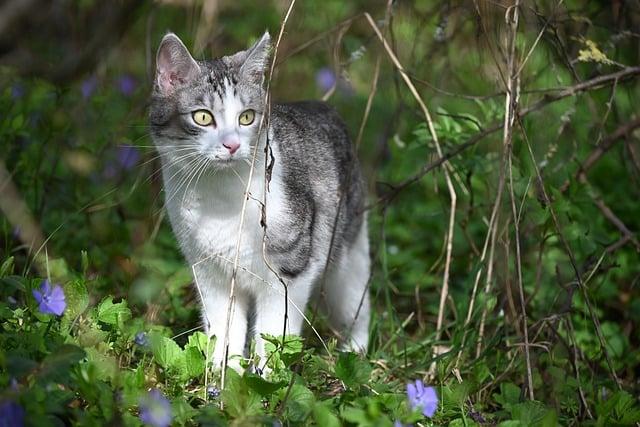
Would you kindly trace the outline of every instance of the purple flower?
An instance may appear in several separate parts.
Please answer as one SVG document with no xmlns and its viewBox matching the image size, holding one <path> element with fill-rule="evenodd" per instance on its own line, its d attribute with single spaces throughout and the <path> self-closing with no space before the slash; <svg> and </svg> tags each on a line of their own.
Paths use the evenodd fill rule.
<svg viewBox="0 0 640 427">
<path fill-rule="evenodd" d="M 142 398 L 140 404 L 140 418 L 143 423 L 155 427 L 168 427 L 172 420 L 171 409 L 171 405 L 168 399 L 164 396 L 160 390 L 156 389 L 152 389 L 148 394 L 148 395 Z"/>
<path fill-rule="evenodd" d="M 413 425 L 412 424 L 408 424 L 406 425 L 402 424 L 399 420 L 395 420 L 394 423 L 394 427 L 413 427 Z"/>
<path fill-rule="evenodd" d="M 119 90 L 123 95 L 127 96 L 131 96 L 134 92 L 137 86 L 137 82 L 133 76 L 125 74 L 119 77 L 116 83 Z"/>
<path fill-rule="evenodd" d="M 146 332 L 141 331 L 135 334 L 134 340 L 135 344 L 140 345 L 138 346 L 146 347 L 148 344 L 148 337 L 146 333 Z"/>
<path fill-rule="evenodd" d="M 5 401 L 0 403 L 0 427 L 21 427 L 24 425 L 24 421 L 25 413 L 23 408 L 19 404 L 12 401 Z"/>
<path fill-rule="evenodd" d="M 420 408 L 426 417 L 433 417 L 436 411 L 438 404 L 438 397 L 434 388 L 429 386 L 426 388 L 421 380 L 417 380 L 413 383 L 407 383 L 407 394 L 410 406 L 412 410 Z"/>
<path fill-rule="evenodd" d="M 331 89 L 335 85 L 337 80 L 334 72 L 330 68 L 324 67 L 317 72 L 315 77 L 318 88 L 325 92 Z"/>
<path fill-rule="evenodd" d="M 58 284 L 52 287 L 49 281 L 45 279 L 42 283 L 39 290 L 31 290 L 36 300 L 39 304 L 39 311 L 45 314 L 54 314 L 60 316 L 64 311 L 66 307 L 65 296 L 62 288 Z"/>
<path fill-rule="evenodd" d="M 93 75 L 81 82 L 81 92 L 84 99 L 87 99 L 91 97 L 91 96 L 95 91 L 97 87 L 97 79 L 95 75 Z"/>
<path fill-rule="evenodd" d="M 24 97 L 25 93 L 25 89 L 23 85 L 19 83 L 16 83 L 11 86 L 11 96 L 14 100 L 17 99 Z"/>
<path fill-rule="evenodd" d="M 132 146 L 119 146 L 117 149 L 117 157 L 119 165 L 125 170 L 129 170 L 135 166 L 138 162 L 140 158 L 140 154 L 137 148 Z"/>
</svg>

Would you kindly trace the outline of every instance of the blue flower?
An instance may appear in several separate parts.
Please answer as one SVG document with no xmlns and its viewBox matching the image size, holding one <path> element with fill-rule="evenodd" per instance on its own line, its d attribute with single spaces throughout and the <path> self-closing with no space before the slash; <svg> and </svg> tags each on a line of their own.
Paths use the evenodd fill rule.
<svg viewBox="0 0 640 427">
<path fill-rule="evenodd" d="M 38 290 L 32 290 L 33 295 L 39 305 L 39 309 L 41 313 L 48 314 L 62 315 L 66 307 L 65 296 L 62 288 L 58 284 L 52 287 L 49 281 L 45 279 Z"/>
<path fill-rule="evenodd" d="M 5 401 L 0 403 L 0 427 L 21 427 L 24 425 L 24 421 L 25 413 L 23 408 L 19 404 L 12 401 Z"/>
<path fill-rule="evenodd" d="M 413 383 L 407 383 L 407 394 L 410 406 L 412 410 L 420 408 L 424 416 L 429 417 L 433 417 L 437 409 L 438 403 L 438 397 L 434 388 L 430 386 L 426 387 L 421 380 L 417 380 Z"/>
<path fill-rule="evenodd" d="M 337 80 L 334 72 L 330 68 L 324 67 L 317 72 L 315 77 L 318 88 L 325 92 L 331 89 L 335 85 Z"/>
<path fill-rule="evenodd" d="M 164 396 L 160 390 L 156 389 L 152 389 L 147 396 L 143 397 L 140 402 L 140 412 L 139 417 L 144 424 L 154 427 L 168 427 L 172 421 L 171 406 L 169 400 Z"/>
<path fill-rule="evenodd" d="M 95 91 L 97 87 L 97 79 L 95 75 L 93 75 L 81 82 L 81 92 L 84 99 L 86 99 L 90 98 Z"/>
<path fill-rule="evenodd" d="M 145 347 L 149 344 L 148 339 L 146 332 L 141 331 L 135 334 L 134 340 L 135 344 L 136 344 L 140 346 Z"/>
<path fill-rule="evenodd" d="M 25 90 L 24 86 L 20 83 L 16 83 L 11 86 L 11 96 L 14 100 L 22 98 L 25 94 Z"/>
<path fill-rule="evenodd" d="M 119 77 L 116 83 L 119 90 L 123 95 L 127 96 L 131 96 L 134 92 L 137 86 L 137 82 L 136 82 L 135 78 L 128 74 L 124 74 Z"/>
<path fill-rule="evenodd" d="M 220 394 L 220 390 L 216 387 L 212 385 L 209 385 L 207 388 L 207 395 L 209 399 L 216 399 Z"/>
<path fill-rule="evenodd" d="M 130 146 L 119 146 L 117 149 L 117 157 L 119 165 L 125 170 L 129 170 L 133 168 L 137 164 L 140 159 L 140 153 L 136 147 Z"/>
</svg>

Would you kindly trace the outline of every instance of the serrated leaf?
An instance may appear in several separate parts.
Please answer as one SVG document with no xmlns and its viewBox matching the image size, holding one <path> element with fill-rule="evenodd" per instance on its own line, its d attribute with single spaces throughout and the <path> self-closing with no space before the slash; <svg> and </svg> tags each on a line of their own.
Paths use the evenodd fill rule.
<svg viewBox="0 0 640 427">
<path fill-rule="evenodd" d="M 295 383 L 292 387 L 289 393 L 285 414 L 288 420 L 293 423 L 301 423 L 307 419 L 311 413 L 315 402 L 315 398 L 312 392 L 308 388 L 301 384 Z M 283 397 L 287 390 L 282 390 Z"/>
<path fill-rule="evenodd" d="M 340 353 L 340 354 L 336 363 L 335 373 L 337 377 L 343 381 L 347 387 L 356 388 L 363 384 L 367 384 L 372 369 L 369 363 L 356 354 L 350 352 Z"/>
<path fill-rule="evenodd" d="M 132 315 L 131 310 L 127 307 L 127 303 L 124 300 L 118 303 L 113 303 L 113 297 L 106 297 L 99 305 L 97 309 L 97 317 L 100 322 L 111 325 L 118 325 L 130 319 Z"/>
<path fill-rule="evenodd" d="M 172 339 L 163 336 L 157 333 L 150 333 L 150 344 L 152 352 L 157 363 L 164 368 L 167 369 L 171 367 L 180 367 L 181 363 L 184 367 L 184 357 L 182 349 Z"/>
<path fill-rule="evenodd" d="M 261 398 L 259 394 L 253 391 L 233 369 L 227 369 L 226 376 L 226 385 L 221 394 L 222 401 L 224 402 L 225 410 L 234 418 L 250 417 L 259 415 L 263 413 Z"/>
</svg>

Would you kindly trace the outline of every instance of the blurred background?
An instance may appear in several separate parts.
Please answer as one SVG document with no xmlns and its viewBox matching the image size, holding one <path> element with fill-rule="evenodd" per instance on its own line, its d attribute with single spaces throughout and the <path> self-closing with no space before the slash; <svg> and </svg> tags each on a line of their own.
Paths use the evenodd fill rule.
<svg viewBox="0 0 640 427">
<path fill-rule="evenodd" d="M 515 60 L 519 75 L 519 113 L 513 130 L 512 185 L 500 186 L 509 37 L 509 1 L 377 1 L 307 0 L 296 2 L 280 45 L 271 84 L 273 100 L 325 99 L 341 112 L 358 147 L 370 189 L 370 231 L 374 269 L 371 285 L 375 310 L 370 358 L 390 360 L 389 375 L 401 375 L 404 369 L 425 371 L 438 359 L 440 379 L 450 378 L 453 365 L 478 384 L 489 383 L 485 396 L 498 387 L 497 372 L 522 385 L 525 367 L 521 350 L 523 309 L 519 295 L 520 264 L 535 389 L 539 399 L 556 403 L 565 392 L 562 412 L 575 415 L 582 411 L 578 387 L 559 377 L 567 373 L 588 378 L 587 396 L 618 384 L 636 395 L 640 387 L 640 246 L 637 233 L 640 228 L 640 124 L 639 107 L 640 3 L 636 0 L 588 1 L 524 0 L 520 8 Z M 43 264 L 29 254 L 46 252 L 53 272 L 58 278 L 85 277 L 93 303 L 108 294 L 127 298 L 137 315 L 180 331 L 198 326 L 199 318 L 189 270 L 180 254 L 164 214 L 158 162 L 148 134 L 146 115 L 157 45 L 167 31 L 177 32 L 198 59 L 222 56 L 246 48 L 267 29 L 276 36 L 289 1 L 193 0 L 133 1 L 5 0 L 0 9 L 0 261 L 12 256 L 17 274 L 43 277 Z M 443 153 L 451 153 L 449 174 L 457 195 L 448 286 L 443 308 L 439 303 L 447 258 L 446 240 L 450 213 L 450 195 L 441 166 L 420 174 L 439 158 L 421 110 L 363 13 L 373 18 L 431 112 Z M 498 192 L 503 191 L 495 227 L 488 228 Z M 439 311 L 445 315 L 439 333 L 435 333 Z M 519 230 L 515 235 L 511 187 Z M 483 250 L 489 235 L 492 251 Z M 370 112 L 363 122 L 371 94 Z"/>
</svg>

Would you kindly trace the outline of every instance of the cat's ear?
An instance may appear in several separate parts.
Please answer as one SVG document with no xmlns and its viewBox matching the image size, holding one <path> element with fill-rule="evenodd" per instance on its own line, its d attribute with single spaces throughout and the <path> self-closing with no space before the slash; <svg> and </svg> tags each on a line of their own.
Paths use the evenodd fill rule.
<svg viewBox="0 0 640 427">
<path fill-rule="evenodd" d="M 163 37 L 158 50 L 156 60 L 156 84 L 159 91 L 165 95 L 169 95 L 175 91 L 177 87 L 186 83 L 195 78 L 200 72 L 200 68 L 187 49 L 181 40 L 174 33 L 169 33 Z"/>
<path fill-rule="evenodd" d="M 261 85 L 268 67 L 271 45 L 271 37 L 267 30 L 263 35 L 253 46 L 246 51 L 242 52 L 244 55 L 243 62 L 240 68 L 240 76 L 254 84 Z"/>
</svg>

